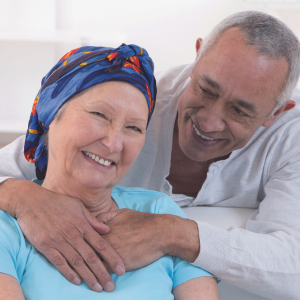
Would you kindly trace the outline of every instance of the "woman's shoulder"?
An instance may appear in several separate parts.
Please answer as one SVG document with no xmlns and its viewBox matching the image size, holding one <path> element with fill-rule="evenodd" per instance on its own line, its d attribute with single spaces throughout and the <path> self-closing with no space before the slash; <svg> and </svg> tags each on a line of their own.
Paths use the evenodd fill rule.
<svg viewBox="0 0 300 300">
<path fill-rule="evenodd" d="M 172 214 L 177 215 L 182 217 L 186 217 L 185 215 L 178 205 L 167 195 L 163 193 L 151 190 L 144 189 L 140 188 L 126 187 L 122 187 L 116 186 L 113 190 L 112 196 L 119 208 L 128 208 L 143 212 L 155 213 L 164 214 Z"/>
<path fill-rule="evenodd" d="M 15 219 L 7 213 L 3 211 L 0 211 L 0 273 L 8 274 L 14 277 L 20 281 L 22 278 L 24 272 L 28 257 L 32 247 L 26 240 L 16 219 Z"/>
<path fill-rule="evenodd" d="M 22 247 L 26 243 L 25 238 L 19 225 L 16 219 L 11 216 L 7 213 L 3 211 L 0 210 L 0 244 L 1 246 L 19 252 Z"/>
<path fill-rule="evenodd" d="M 2 235 L 7 232 L 14 233 L 10 235 L 12 236 L 21 234 L 20 233 L 20 228 L 18 223 L 16 219 L 15 219 L 7 213 L 1 210 L 0 211 L 0 227 L 1 229 L 0 234 L 2 234 Z"/>
</svg>

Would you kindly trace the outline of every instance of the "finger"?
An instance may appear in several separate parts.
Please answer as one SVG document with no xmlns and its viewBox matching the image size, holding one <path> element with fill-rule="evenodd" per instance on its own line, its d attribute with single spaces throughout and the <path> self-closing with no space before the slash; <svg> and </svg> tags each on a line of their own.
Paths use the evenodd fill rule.
<svg viewBox="0 0 300 300">
<path fill-rule="evenodd" d="M 81 282 L 80 276 L 73 270 L 67 262 L 66 260 L 57 250 L 53 249 L 49 249 L 49 250 L 43 253 L 49 261 L 50 263 L 54 265 L 65 278 L 72 283 L 78 286 Z"/>
<path fill-rule="evenodd" d="M 113 210 L 115 211 L 110 211 L 105 213 L 101 213 L 96 216 L 96 219 L 100 222 L 105 224 L 106 223 L 112 220 L 119 214 L 121 210 Z"/>
<path fill-rule="evenodd" d="M 84 260 L 83 256 L 87 254 L 84 254 L 76 251 L 73 247 L 68 244 L 65 244 L 61 253 L 65 258 L 69 264 L 81 277 L 92 290 L 96 292 L 100 292 L 103 288 L 103 286 L 101 285 L 96 277 L 87 265 L 85 260 L 90 260 L 90 259 L 87 255 Z M 84 242 L 82 243 L 91 249 L 90 250 L 89 253 L 94 253 L 92 249 Z M 96 258 L 100 261 L 98 257 Z M 82 245 L 81 247 L 78 248 L 82 248 Z M 110 277 L 109 273 L 108 276 Z"/>
<path fill-rule="evenodd" d="M 103 288 L 108 292 L 114 291 L 114 283 L 109 273 L 104 266 L 100 259 L 92 248 L 84 241 L 83 243 L 81 239 L 73 241 L 73 245 L 76 249 L 90 270 L 98 280 Z M 107 242 L 102 239 L 97 233 L 91 238 L 91 242 L 95 245 L 99 245 L 99 243 L 95 240 L 101 241 L 105 241 L 100 246 L 102 249 L 108 247 Z M 99 254 L 102 256 L 102 253 Z M 103 246 L 105 242 L 105 246 Z"/>
<path fill-rule="evenodd" d="M 121 258 L 108 243 L 107 241 L 100 236 L 91 232 L 86 232 L 84 236 L 85 239 L 89 244 L 102 258 L 109 266 L 111 270 L 115 273 L 120 276 L 124 274 L 125 272 L 125 267 L 123 262 Z"/>
<path fill-rule="evenodd" d="M 95 230 L 100 234 L 107 234 L 109 231 L 110 230 L 109 227 L 100 221 L 98 220 L 93 216 L 91 214 L 88 210 L 84 209 L 83 208 L 83 213 L 87 220 L 94 229 Z"/>
</svg>

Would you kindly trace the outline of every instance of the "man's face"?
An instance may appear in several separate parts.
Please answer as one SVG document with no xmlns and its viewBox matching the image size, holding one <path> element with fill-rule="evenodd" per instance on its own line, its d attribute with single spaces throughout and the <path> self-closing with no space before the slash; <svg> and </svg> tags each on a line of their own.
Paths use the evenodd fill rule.
<svg viewBox="0 0 300 300">
<path fill-rule="evenodd" d="M 276 117 L 267 118 L 276 105 L 275 100 L 282 88 L 288 72 L 288 62 L 283 58 L 276 60 L 263 57 L 257 51 L 245 44 L 238 28 L 232 28 L 223 33 L 214 46 L 200 59 L 195 68 L 191 73 L 191 80 L 179 101 L 178 112 L 179 144 L 183 152 L 191 159 L 197 161 L 206 161 L 224 156 L 237 149 L 244 147 L 261 125 L 269 126 Z"/>
</svg>

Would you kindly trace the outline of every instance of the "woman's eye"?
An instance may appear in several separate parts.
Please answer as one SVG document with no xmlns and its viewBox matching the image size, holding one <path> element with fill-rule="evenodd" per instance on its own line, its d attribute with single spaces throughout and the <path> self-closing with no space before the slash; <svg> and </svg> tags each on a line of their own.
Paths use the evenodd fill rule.
<svg viewBox="0 0 300 300">
<path fill-rule="evenodd" d="M 142 133 L 142 130 L 139 128 L 135 126 L 128 126 L 127 128 L 131 129 L 139 133 Z"/>
<path fill-rule="evenodd" d="M 249 116 L 241 110 L 235 107 L 234 106 L 234 111 L 235 109 L 236 113 L 242 116 Z"/>
<path fill-rule="evenodd" d="M 105 119 L 106 119 L 106 116 L 103 114 L 99 112 L 91 112 L 94 114 Z"/>
</svg>

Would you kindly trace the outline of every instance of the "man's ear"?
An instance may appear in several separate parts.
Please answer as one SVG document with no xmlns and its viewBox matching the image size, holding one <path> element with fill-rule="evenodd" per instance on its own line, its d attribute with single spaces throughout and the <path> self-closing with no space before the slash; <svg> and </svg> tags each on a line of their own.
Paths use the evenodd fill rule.
<svg viewBox="0 0 300 300">
<path fill-rule="evenodd" d="M 283 112 L 293 109 L 296 105 L 295 101 L 293 100 L 288 100 L 284 105 L 279 108 L 278 109 L 271 117 L 264 121 L 264 124 L 263 122 L 262 126 L 267 127 L 272 124 L 273 121 Z"/>
<path fill-rule="evenodd" d="M 202 38 L 198 38 L 196 41 L 196 61 L 200 50 L 200 49 L 202 41 Z M 194 68 L 193 67 L 190 73 L 190 74 L 191 79 L 194 71 Z"/>
<path fill-rule="evenodd" d="M 202 42 L 202 38 L 198 38 L 196 41 L 196 59 L 197 59 L 200 49 Z"/>
</svg>

